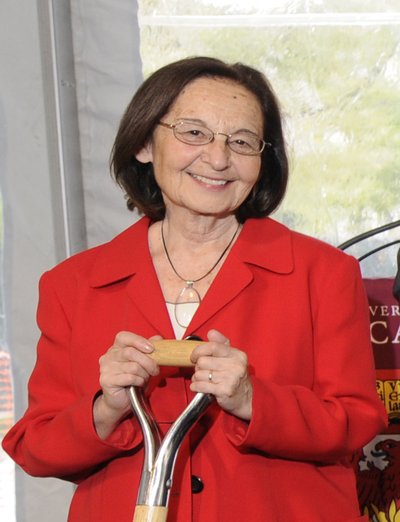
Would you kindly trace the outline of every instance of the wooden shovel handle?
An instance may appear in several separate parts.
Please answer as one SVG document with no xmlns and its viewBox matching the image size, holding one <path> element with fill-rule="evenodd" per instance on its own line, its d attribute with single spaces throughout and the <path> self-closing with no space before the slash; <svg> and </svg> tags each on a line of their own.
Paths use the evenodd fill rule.
<svg viewBox="0 0 400 522">
<path fill-rule="evenodd" d="M 204 341 L 188 340 L 161 340 L 153 340 L 152 343 L 156 349 L 149 356 L 153 358 L 159 366 L 167 366 L 190 367 L 194 366 L 190 359 L 191 354 L 194 348 L 204 343 Z"/>
<path fill-rule="evenodd" d="M 167 507 L 161 506 L 155 506 L 137 505 L 135 509 L 134 515 L 133 522 L 166 522 L 167 518 Z"/>
</svg>

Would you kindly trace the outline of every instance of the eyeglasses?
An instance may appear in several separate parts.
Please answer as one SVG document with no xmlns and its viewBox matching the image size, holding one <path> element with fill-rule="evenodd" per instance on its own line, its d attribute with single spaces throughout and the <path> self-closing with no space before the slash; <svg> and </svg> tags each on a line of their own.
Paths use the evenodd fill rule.
<svg viewBox="0 0 400 522">
<path fill-rule="evenodd" d="M 216 135 L 222 135 L 226 137 L 226 142 L 230 149 L 238 154 L 247 155 L 258 155 L 264 150 L 265 146 L 272 144 L 266 142 L 250 131 L 246 130 L 241 130 L 232 134 L 228 134 L 220 132 L 214 132 L 202 124 L 194 123 L 182 120 L 172 124 L 161 121 L 158 122 L 162 126 L 173 131 L 175 138 L 184 143 L 191 145 L 195 145 L 199 146 L 208 144 L 214 141 Z"/>
</svg>

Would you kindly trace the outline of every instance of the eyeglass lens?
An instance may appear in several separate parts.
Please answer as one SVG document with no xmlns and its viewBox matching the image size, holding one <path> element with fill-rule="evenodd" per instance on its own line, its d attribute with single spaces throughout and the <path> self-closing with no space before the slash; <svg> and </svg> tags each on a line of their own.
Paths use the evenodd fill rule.
<svg viewBox="0 0 400 522">
<path fill-rule="evenodd" d="M 204 145 L 213 141 L 216 135 L 220 134 L 226 136 L 228 146 L 234 151 L 240 154 L 245 154 L 249 155 L 254 154 L 258 154 L 264 149 L 264 142 L 256 135 L 249 131 L 244 130 L 235 133 L 231 135 L 227 135 L 223 133 L 215 133 L 211 130 L 203 125 L 182 121 L 175 124 L 169 124 L 165 125 L 172 129 L 176 138 L 184 143 L 196 145 Z"/>
</svg>

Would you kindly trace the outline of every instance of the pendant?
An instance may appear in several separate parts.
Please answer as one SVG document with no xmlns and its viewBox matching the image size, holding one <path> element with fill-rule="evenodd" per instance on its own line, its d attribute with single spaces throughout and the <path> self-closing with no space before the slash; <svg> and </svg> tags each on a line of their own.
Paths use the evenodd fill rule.
<svg viewBox="0 0 400 522">
<path fill-rule="evenodd" d="M 197 309 L 201 301 L 200 295 L 194 287 L 193 289 L 193 281 L 186 281 L 187 286 L 182 289 L 176 301 L 174 311 L 176 320 L 179 325 L 184 328 L 187 328 L 191 321 L 193 316 Z"/>
</svg>

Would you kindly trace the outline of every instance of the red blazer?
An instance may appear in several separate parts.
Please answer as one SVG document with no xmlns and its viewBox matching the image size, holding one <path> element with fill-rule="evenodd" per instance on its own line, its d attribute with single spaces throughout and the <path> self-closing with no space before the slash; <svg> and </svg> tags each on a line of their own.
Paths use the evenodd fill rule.
<svg viewBox="0 0 400 522">
<path fill-rule="evenodd" d="M 366 443 L 385 426 L 386 413 L 376 394 L 367 305 L 357 261 L 324 243 L 291 231 L 270 219 L 248 220 L 187 330 L 205 339 L 209 329 L 216 328 L 229 338 L 233 346 L 248 352 L 254 389 L 253 418 L 248 424 L 228 414 L 214 404 L 193 431 L 180 451 L 170 503 L 170 522 L 263 522 L 267 521 L 348 522 L 360 521 L 352 467 L 347 463 L 352 452 Z M 37 362 L 29 384 L 29 408 L 4 439 L 4 448 L 26 472 L 38 476 L 55 476 L 78 483 L 68 519 L 72 522 L 131 522 L 143 458 L 141 433 L 133 416 L 125 420 L 107 441 L 98 439 L 92 423 L 92 403 L 99 390 L 98 358 L 108 349 L 118 331 L 127 330 L 149 337 L 156 334 L 172 339 L 174 334 L 148 249 L 148 220 L 144 218 L 110 242 L 70 258 L 41 277 L 38 322 L 41 329 Z M 191 399 L 188 370 L 168 369 L 152 381 L 151 404 L 160 425 L 166 429 Z M 204 491 L 192 495 L 190 477 L 193 473 L 204 481 Z"/>
</svg>

